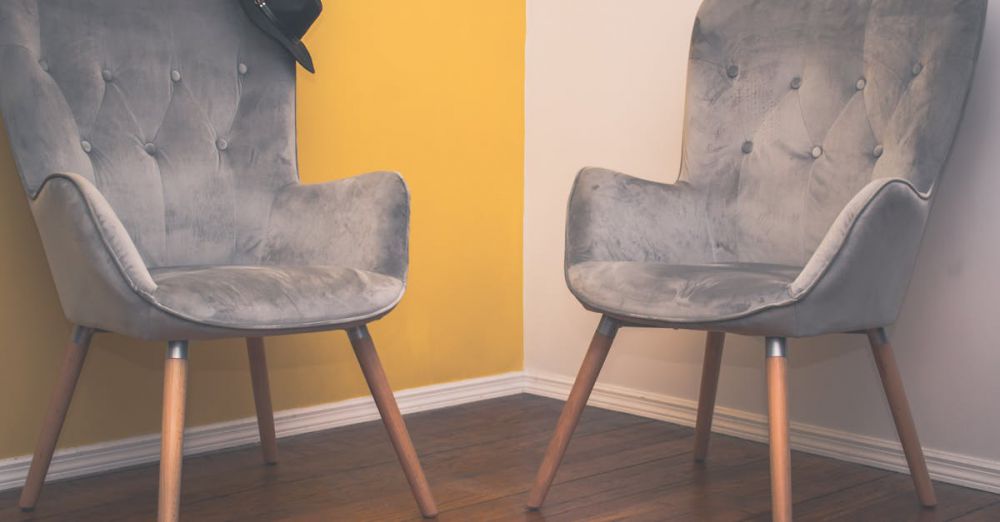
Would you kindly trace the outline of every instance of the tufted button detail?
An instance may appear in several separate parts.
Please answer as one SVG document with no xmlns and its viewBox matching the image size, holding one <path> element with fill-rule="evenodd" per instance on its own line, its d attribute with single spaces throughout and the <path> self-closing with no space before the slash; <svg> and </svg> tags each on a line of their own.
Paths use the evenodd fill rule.
<svg viewBox="0 0 1000 522">
<path fill-rule="evenodd" d="M 820 146 L 816 146 L 811 150 L 811 154 L 814 159 L 818 159 L 822 156 L 824 152 L 822 147 Z"/>
<path fill-rule="evenodd" d="M 857 80 L 855 87 L 856 86 L 857 91 L 861 91 L 865 89 L 867 85 L 867 81 L 866 78 L 862 77 Z"/>
<path fill-rule="evenodd" d="M 884 147 L 880 144 L 875 146 L 872 152 L 873 156 L 876 158 L 880 158 L 884 153 Z"/>
<path fill-rule="evenodd" d="M 229 144 L 228 144 L 227 140 L 223 139 L 224 138 L 220 138 L 216 140 L 216 146 L 220 151 L 224 151 L 228 148 Z"/>
<path fill-rule="evenodd" d="M 728 77 L 734 79 L 738 77 L 739 73 L 739 67 L 736 65 L 730 65 L 729 67 L 728 65 L 726 72 Z"/>
<path fill-rule="evenodd" d="M 922 71 L 924 66 L 919 62 L 915 62 L 912 67 L 911 70 L 912 75 L 915 76 L 919 75 Z"/>
<path fill-rule="evenodd" d="M 145 152 L 150 155 L 155 155 L 157 151 L 157 150 L 156 146 L 152 143 L 146 143 L 143 148 L 144 148 Z"/>
<path fill-rule="evenodd" d="M 748 140 L 743 143 L 741 149 L 744 154 L 750 154 L 753 150 L 754 145 L 753 142 Z"/>
<path fill-rule="evenodd" d="M 92 146 L 90 142 L 86 140 L 83 140 L 80 142 L 82 150 L 86 153 L 90 153 L 92 150 Z"/>
<path fill-rule="evenodd" d="M 49 65 L 47 61 L 43 59 L 38 62 L 40 67 L 43 71 L 48 72 L 49 70 Z"/>
<path fill-rule="evenodd" d="M 248 68 L 246 64 L 244 63 L 239 63 L 238 66 L 238 72 L 240 75 L 244 75 L 248 73 Z"/>
<path fill-rule="evenodd" d="M 802 83 L 802 79 L 800 77 L 796 77 L 791 80 L 790 86 L 792 90 L 797 90 L 801 87 Z"/>
<path fill-rule="evenodd" d="M 182 77 L 180 71 L 175 69 L 171 71 L 170 75 L 171 79 L 173 82 L 177 82 L 181 81 Z"/>
<path fill-rule="evenodd" d="M 101 72 L 102 79 L 106 82 L 110 82 L 113 81 L 114 77 L 112 72 L 108 69 L 103 69 Z"/>
</svg>

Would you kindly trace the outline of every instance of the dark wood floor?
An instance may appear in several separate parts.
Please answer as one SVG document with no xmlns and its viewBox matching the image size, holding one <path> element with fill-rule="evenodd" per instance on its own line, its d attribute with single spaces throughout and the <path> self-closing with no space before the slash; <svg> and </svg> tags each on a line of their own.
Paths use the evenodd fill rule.
<svg viewBox="0 0 1000 522">
<path fill-rule="evenodd" d="M 692 462 L 692 429 L 594 408 L 587 409 L 542 513 L 526 513 L 523 508 L 528 488 L 562 404 L 558 401 L 523 395 L 406 416 L 409 428 L 438 501 L 442 521 L 518 520 L 544 521 L 621 520 L 769 520 L 768 451 L 764 445 L 715 435 L 707 465 Z M 188 459 L 184 463 L 182 514 L 187 521 L 238 520 L 419 520 L 419 515 L 381 424 L 375 422 L 279 440 L 281 463 L 276 466 L 262 466 L 257 446 Z M 795 452 L 792 456 L 796 520 L 845 520 L 1000 521 L 1000 496 L 944 484 L 936 484 L 940 505 L 935 511 L 919 508 L 908 476 Z M 0 493 L 0 520 L 54 520 L 99 521 L 151 520 L 155 519 L 157 467 L 152 465 L 101 476 L 48 484 L 36 512 L 24 515 L 15 508 L 17 491 Z"/>
</svg>

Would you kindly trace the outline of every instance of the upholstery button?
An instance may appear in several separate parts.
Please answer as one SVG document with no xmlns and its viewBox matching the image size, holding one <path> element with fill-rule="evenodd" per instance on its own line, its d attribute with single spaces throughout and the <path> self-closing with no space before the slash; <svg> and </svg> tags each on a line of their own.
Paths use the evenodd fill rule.
<svg viewBox="0 0 1000 522">
<path fill-rule="evenodd" d="M 922 72 L 923 68 L 923 65 L 919 62 L 917 62 L 913 64 L 911 71 L 913 76 L 917 76 L 918 75 Z"/>
<path fill-rule="evenodd" d="M 739 75 L 739 67 L 736 65 L 729 65 L 726 71 L 728 77 L 734 79 Z"/>
<path fill-rule="evenodd" d="M 859 92 L 860 91 L 865 89 L 867 85 L 867 80 L 863 77 L 859 79 L 858 79 L 856 83 L 856 88 Z"/>
<path fill-rule="evenodd" d="M 223 139 L 224 138 L 219 138 L 216 142 L 217 147 L 220 151 L 224 151 L 228 148 L 229 144 L 228 144 L 227 140 Z"/>
<path fill-rule="evenodd" d="M 144 149 L 147 154 L 152 155 L 156 154 L 157 150 L 155 145 L 152 143 L 147 143 L 144 145 Z"/>
<path fill-rule="evenodd" d="M 753 150 L 753 146 L 754 148 L 753 142 L 748 140 L 744 142 L 741 149 L 744 154 L 750 154 Z"/>
<path fill-rule="evenodd" d="M 177 82 L 181 81 L 182 76 L 179 70 L 172 70 L 170 74 L 171 79 L 173 82 Z"/>
<path fill-rule="evenodd" d="M 49 70 L 49 65 L 47 61 L 43 59 L 38 62 L 40 67 L 43 71 L 48 72 Z"/>
<path fill-rule="evenodd" d="M 872 153 L 875 158 L 880 158 L 884 153 L 884 147 L 880 144 L 875 146 Z"/>
<path fill-rule="evenodd" d="M 102 78 L 106 82 L 110 82 L 114 79 L 113 75 L 111 71 L 107 69 L 103 69 L 101 73 Z"/>
<path fill-rule="evenodd" d="M 816 159 L 820 158 L 823 154 L 823 148 L 820 146 L 816 146 L 812 149 L 811 153 L 812 157 Z"/>
<path fill-rule="evenodd" d="M 92 146 L 90 142 L 86 140 L 83 140 L 80 142 L 82 150 L 86 153 L 90 153 L 92 150 Z"/>
<path fill-rule="evenodd" d="M 802 81 L 803 80 L 799 77 L 794 77 L 796 78 L 793 78 L 790 84 L 791 89 L 796 90 L 797 90 L 801 87 Z"/>
<path fill-rule="evenodd" d="M 238 66 L 238 72 L 240 75 L 244 75 L 248 73 L 248 68 L 246 64 L 244 63 L 239 63 Z"/>
</svg>

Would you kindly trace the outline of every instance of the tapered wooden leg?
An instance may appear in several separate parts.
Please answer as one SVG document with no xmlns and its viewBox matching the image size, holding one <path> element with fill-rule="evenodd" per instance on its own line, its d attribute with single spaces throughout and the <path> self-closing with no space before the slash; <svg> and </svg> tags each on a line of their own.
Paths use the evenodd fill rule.
<svg viewBox="0 0 1000 522">
<path fill-rule="evenodd" d="M 362 326 L 348 330 L 348 335 L 361 368 L 403 469 L 419 508 L 424 517 L 431 518 L 436 516 L 438 512 L 435 501 L 391 389 L 388 382 L 367 327 Z"/>
<path fill-rule="evenodd" d="M 790 522 L 792 517 L 791 471 L 790 462 L 789 425 L 787 402 L 787 344 L 784 338 L 769 337 L 766 341 L 767 359 L 767 379 L 769 412 L 770 466 L 772 488 L 772 519 L 777 522 Z"/>
<path fill-rule="evenodd" d="M 616 320 L 603 316 L 589 348 L 567 401 L 558 420 L 556 428 L 536 477 L 533 487 L 529 495 L 527 506 L 530 509 L 539 509 L 542 505 L 569 444 L 570 440 L 608 354 L 619 326 Z"/>
<path fill-rule="evenodd" d="M 259 431 L 264 462 L 271 465 L 277 464 L 277 446 L 266 359 L 263 339 L 258 337 L 248 337 L 246 341 Z"/>
<path fill-rule="evenodd" d="M 867 332 L 874 357 L 882 382 L 911 474 L 921 504 L 927 507 L 934 507 L 937 503 L 936 498 L 914 422 L 891 345 L 884 329 L 878 328 Z"/>
<path fill-rule="evenodd" d="M 165 365 L 163 405 L 158 517 L 158 522 L 172 522 L 179 520 L 179 511 L 183 449 L 183 434 L 185 415 L 187 372 L 187 341 L 173 341 L 169 343 Z"/>
<path fill-rule="evenodd" d="M 25 485 L 20 496 L 19 507 L 25 511 L 32 511 L 36 505 L 66 416 L 82 369 L 94 330 L 77 326 L 73 331 L 69 345 L 66 349 L 56 386 L 48 407 L 38 439 Z"/>
<path fill-rule="evenodd" d="M 707 458 L 713 415 L 722 360 L 725 334 L 721 332 L 709 332 L 707 336 L 700 391 L 695 432 L 695 448 L 694 452 L 695 460 L 699 462 L 703 461 Z"/>
</svg>

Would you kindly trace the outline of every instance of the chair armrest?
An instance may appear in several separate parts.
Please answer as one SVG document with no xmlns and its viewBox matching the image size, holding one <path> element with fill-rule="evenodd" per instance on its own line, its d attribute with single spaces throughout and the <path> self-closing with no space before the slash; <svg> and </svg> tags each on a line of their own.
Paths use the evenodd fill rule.
<svg viewBox="0 0 1000 522">
<path fill-rule="evenodd" d="M 142 258 L 122 224 L 106 200 L 88 179 L 77 174 L 55 174 L 47 177 L 31 200 L 30 204 L 65 316 L 74 324 L 147 338 L 150 331 L 150 303 L 156 286 Z"/>
<path fill-rule="evenodd" d="M 867 314 L 881 326 L 894 322 L 912 274 L 930 207 L 930 196 L 917 191 L 909 181 L 899 178 L 875 179 L 856 194 L 839 215 L 802 271 L 788 288 L 793 298 L 801 298 L 812 292 L 838 306 L 850 306 L 868 310 Z"/>
<path fill-rule="evenodd" d="M 135 292 L 148 297 L 155 290 L 156 285 L 133 241 L 109 203 L 90 180 L 75 173 L 52 174 L 45 179 L 31 202 L 31 208 L 38 226 L 57 287 L 61 289 L 75 286 L 81 278 L 92 277 L 91 269 L 110 262 L 115 268 L 116 274 L 109 270 L 96 270 L 106 277 L 119 277 Z M 113 286 L 121 281 L 105 281 Z"/>
<path fill-rule="evenodd" d="M 692 186 L 686 183 L 668 184 L 657 183 L 598 168 L 585 168 L 578 174 L 571 193 L 567 214 L 565 267 L 588 261 L 617 261 L 683 263 L 711 262 L 712 258 L 705 205 Z"/>
<path fill-rule="evenodd" d="M 273 203 L 261 258 L 262 263 L 271 265 L 284 264 L 337 265 L 380 273 L 405 280 L 408 266 L 409 196 L 407 186 L 399 173 L 375 172 L 351 178 L 313 185 L 292 184 L 277 192 Z"/>
</svg>

